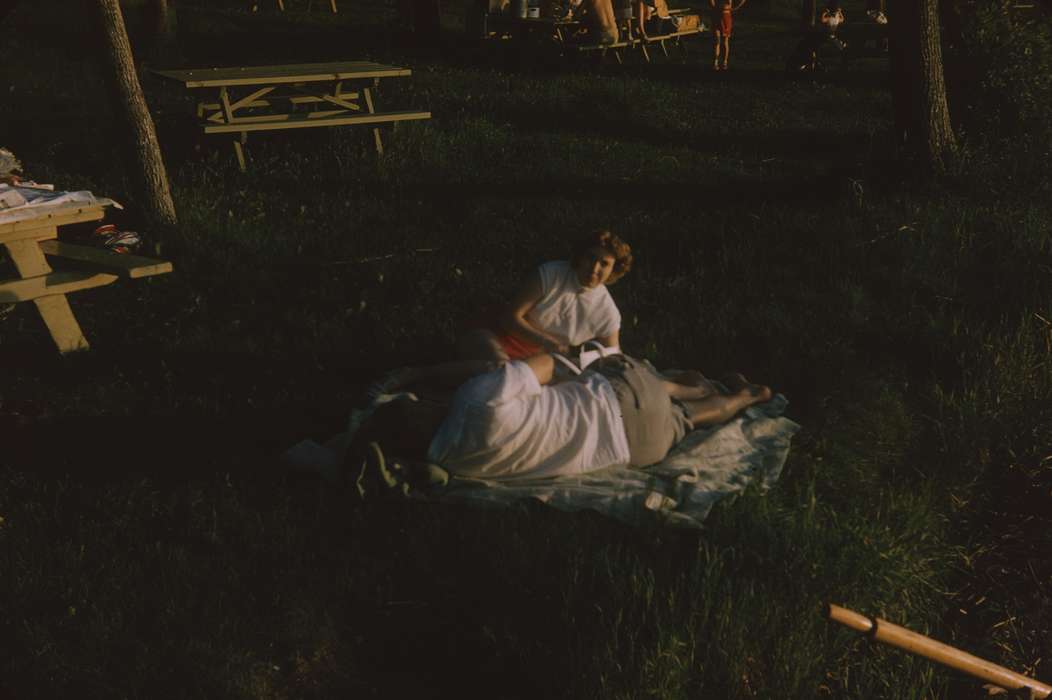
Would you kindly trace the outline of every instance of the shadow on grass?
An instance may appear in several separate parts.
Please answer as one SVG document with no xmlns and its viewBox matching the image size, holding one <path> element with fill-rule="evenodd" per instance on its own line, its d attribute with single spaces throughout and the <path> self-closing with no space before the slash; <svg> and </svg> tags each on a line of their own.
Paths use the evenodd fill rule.
<svg viewBox="0 0 1052 700">
<path fill-rule="evenodd" d="M 444 202 L 451 207 L 454 202 L 476 199 L 565 199 L 577 201 L 621 201 L 636 200 L 642 203 L 666 202 L 671 203 L 688 201 L 705 205 L 721 205 L 746 193 L 756 207 L 765 203 L 788 202 L 800 204 L 808 202 L 821 203 L 840 199 L 844 194 L 846 178 L 834 172 L 824 175 L 776 180 L 759 177 L 728 179 L 718 183 L 689 181 L 666 182 L 626 181 L 613 181 L 600 179 L 532 180 L 504 183 L 484 181 L 447 184 L 431 183 L 406 186 L 407 195 Z"/>
</svg>

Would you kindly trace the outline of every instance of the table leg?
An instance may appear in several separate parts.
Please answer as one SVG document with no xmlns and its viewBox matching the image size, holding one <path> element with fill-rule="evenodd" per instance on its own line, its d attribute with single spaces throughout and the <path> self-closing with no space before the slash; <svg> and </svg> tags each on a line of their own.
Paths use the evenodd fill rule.
<svg viewBox="0 0 1052 700">
<path fill-rule="evenodd" d="M 59 351 L 63 353 L 88 349 L 89 345 L 75 318 L 65 295 L 58 294 L 53 296 L 40 297 L 33 300 Z M 24 278 L 45 275 L 52 272 L 36 240 L 24 240 L 5 243 L 7 250 L 20 276 Z"/>
<path fill-rule="evenodd" d="M 240 136 L 234 140 L 233 145 L 235 153 L 239 166 L 241 172 L 246 172 L 246 163 L 244 153 L 243 144 L 247 142 L 247 132 L 240 132 Z M 227 123 L 233 123 L 234 119 L 234 108 L 231 103 L 227 88 L 224 86 L 220 88 L 220 102 Z"/>
<path fill-rule="evenodd" d="M 375 111 L 370 88 L 367 87 L 362 90 L 364 95 L 368 112 L 372 115 Z M 375 127 L 373 130 L 375 144 L 378 155 L 383 155 L 383 146 L 379 128 Z"/>
</svg>

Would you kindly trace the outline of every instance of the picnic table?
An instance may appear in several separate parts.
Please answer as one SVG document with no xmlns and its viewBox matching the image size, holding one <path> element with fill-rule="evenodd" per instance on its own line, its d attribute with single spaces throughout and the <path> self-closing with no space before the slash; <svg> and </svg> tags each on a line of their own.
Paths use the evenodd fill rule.
<svg viewBox="0 0 1052 700">
<path fill-rule="evenodd" d="M 200 100 L 196 108 L 204 134 L 227 133 L 236 135 L 233 144 L 240 170 L 246 170 L 244 150 L 248 132 L 363 124 L 371 124 L 377 153 L 384 153 L 379 124 L 431 118 L 430 111 L 376 111 L 374 91 L 382 78 L 405 77 L 411 75 L 410 69 L 367 62 L 335 62 L 263 66 L 170 70 L 153 70 L 160 77 L 178 82 L 186 88 L 214 91 L 214 96 Z"/>
<path fill-rule="evenodd" d="M 251 11 L 254 12 L 258 11 L 259 7 L 259 0 L 252 0 L 251 5 Z M 336 0 L 329 0 L 329 3 L 332 13 L 337 13 Z M 277 5 L 280 11 L 285 11 L 285 7 L 284 0 L 277 0 Z M 307 5 L 307 12 L 311 10 L 313 4 L 312 0 L 308 0 Z"/>
<path fill-rule="evenodd" d="M 576 40 L 585 26 L 583 22 L 570 18 L 544 17 L 520 17 L 503 13 L 489 13 L 486 18 L 485 25 L 489 33 L 502 37 L 507 36 L 521 38 L 528 40 L 540 37 L 551 42 L 557 48 L 581 52 L 597 51 L 604 55 L 610 51 L 619 64 L 623 62 L 622 49 L 638 48 L 647 63 L 652 62 L 648 46 L 658 45 L 668 58 L 668 44 L 680 45 L 680 39 L 700 34 L 705 28 L 700 21 L 691 27 L 664 34 L 643 36 L 638 32 L 635 17 L 623 17 L 618 20 L 620 39 L 613 43 L 594 43 Z M 669 11 L 672 17 L 694 14 L 691 10 L 675 9 Z"/>
<path fill-rule="evenodd" d="M 115 205 L 111 199 L 86 197 L 80 201 L 67 201 L 51 205 L 29 206 L 0 212 L 0 241 L 13 262 L 19 277 L 0 281 L 0 304 L 33 300 L 60 353 L 89 349 L 89 345 L 73 313 L 66 296 L 70 293 L 110 284 L 120 278 L 137 278 L 166 273 L 173 269 L 170 262 L 133 255 L 121 254 L 98 248 L 67 243 L 57 240 L 59 226 L 103 219 L 107 207 Z M 54 271 L 46 258 L 65 259 L 76 269 Z"/>
</svg>

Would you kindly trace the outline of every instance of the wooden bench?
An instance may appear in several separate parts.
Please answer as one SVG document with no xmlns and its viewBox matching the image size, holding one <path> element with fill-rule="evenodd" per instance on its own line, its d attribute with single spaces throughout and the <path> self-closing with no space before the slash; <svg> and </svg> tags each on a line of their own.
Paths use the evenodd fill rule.
<svg viewBox="0 0 1052 700">
<path fill-rule="evenodd" d="M 381 124 L 431 118 L 430 111 L 409 110 L 380 112 L 376 110 L 373 92 L 383 78 L 410 76 L 409 69 L 367 62 L 339 62 L 267 66 L 152 71 L 158 76 L 179 82 L 188 89 L 217 89 L 217 98 L 199 101 L 196 112 L 201 121 L 200 126 L 205 134 L 236 134 L 233 146 L 240 169 L 246 171 L 244 145 L 250 132 L 362 124 L 371 125 L 377 154 L 384 153 L 379 128 Z"/>
<path fill-rule="evenodd" d="M 89 345 L 65 296 L 70 293 L 110 284 L 121 278 L 134 279 L 171 272 L 173 266 L 170 262 L 57 241 L 58 226 L 102 219 L 112 200 L 102 199 L 93 202 L 75 202 L 51 206 L 27 207 L 22 211 L 8 213 L 0 222 L 0 244 L 4 245 L 20 277 L 0 281 L 0 303 L 34 302 L 59 351 L 65 353 L 88 349 Z M 73 269 L 55 271 L 45 258 L 68 261 Z"/>
</svg>

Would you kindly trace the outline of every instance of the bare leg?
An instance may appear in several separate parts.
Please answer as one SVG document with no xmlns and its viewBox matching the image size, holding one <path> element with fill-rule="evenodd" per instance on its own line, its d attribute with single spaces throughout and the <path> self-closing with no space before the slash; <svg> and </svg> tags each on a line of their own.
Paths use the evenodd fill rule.
<svg viewBox="0 0 1052 700">
<path fill-rule="evenodd" d="M 684 401 L 705 399 L 711 396 L 719 395 L 720 393 L 714 385 L 707 380 L 694 384 L 684 384 L 674 381 L 668 381 L 667 379 L 662 382 L 666 392 L 672 398 Z"/>
<path fill-rule="evenodd" d="M 719 69 L 720 46 L 722 38 L 722 34 L 718 31 L 713 34 L 714 57 L 713 60 L 713 69 Z"/>
<path fill-rule="evenodd" d="M 688 410 L 693 428 L 714 425 L 728 421 L 742 411 L 750 406 L 768 401 L 772 396 L 772 391 L 768 386 L 747 383 L 727 395 L 714 394 L 702 399 L 690 399 L 682 401 Z"/>
<path fill-rule="evenodd" d="M 661 376 L 668 381 L 688 386 L 697 386 L 707 380 L 703 374 L 696 370 L 679 370 L 677 371 L 665 371 L 661 373 Z"/>
<path fill-rule="evenodd" d="M 729 47 L 730 35 L 723 35 L 723 48 L 722 67 L 725 71 L 728 67 L 729 55 Z"/>
</svg>

